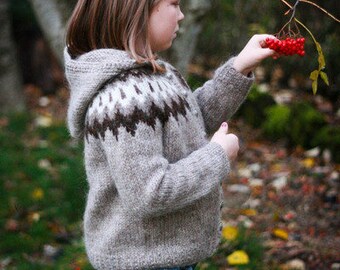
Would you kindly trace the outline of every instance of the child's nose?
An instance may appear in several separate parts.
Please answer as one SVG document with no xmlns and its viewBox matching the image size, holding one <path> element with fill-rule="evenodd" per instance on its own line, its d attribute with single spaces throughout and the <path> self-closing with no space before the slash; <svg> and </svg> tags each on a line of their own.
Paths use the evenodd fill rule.
<svg viewBox="0 0 340 270">
<path fill-rule="evenodd" d="M 179 21 L 180 21 L 184 19 L 185 17 L 182 11 L 180 9 L 179 14 L 178 22 Z"/>
</svg>

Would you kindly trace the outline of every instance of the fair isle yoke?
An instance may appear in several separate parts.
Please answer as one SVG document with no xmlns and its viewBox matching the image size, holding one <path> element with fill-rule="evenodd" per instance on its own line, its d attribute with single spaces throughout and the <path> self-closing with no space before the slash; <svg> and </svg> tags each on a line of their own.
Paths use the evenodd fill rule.
<svg viewBox="0 0 340 270">
<path fill-rule="evenodd" d="M 87 140 L 89 135 L 105 140 L 105 131 L 109 129 L 118 141 L 118 131 L 120 127 L 124 127 L 127 132 L 135 136 L 138 123 L 143 123 L 155 129 L 157 119 L 164 125 L 172 115 L 178 121 L 178 115 L 186 116 L 186 110 L 191 109 L 185 98 L 176 93 L 177 91 L 171 83 L 173 76 L 169 76 L 169 80 L 157 75 L 153 74 L 149 66 L 126 71 L 108 80 L 104 88 L 99 90 L 99 97 L 94 99 L 89 106 L 88 115 L 92 116 L 86 120 L 85 133 Z M 182 77 L 177 73 L 173 73 L 178 76 L 176 79 L 181 83 L 183 88 L 189 89 Z M 109 91 L 108 86 L 116 88 L 116 91 Z M 108 117 L 113 114 L 114 121 Z M 129 84 L 125 83 L 129 80 Z"/>
</svg>

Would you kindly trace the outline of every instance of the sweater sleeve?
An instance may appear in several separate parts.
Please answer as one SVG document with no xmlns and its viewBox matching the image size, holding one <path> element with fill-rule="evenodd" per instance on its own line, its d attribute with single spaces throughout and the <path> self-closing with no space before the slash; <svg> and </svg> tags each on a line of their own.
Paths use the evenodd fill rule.
<svg viewBox="0 0 340 270">
<path fill-rule="evenodd" d="M 99 140 L 105 154 L 109 167 L 109 172 L 122 202 L 133 214 L 141 216 L 155 216 L 180 209 L 193 203 L 203 197 L 216 190 L 221 181 L 225 179 L 230 169 L 229 161 L 221 146 L 215 143 L 208 143 L 201 148 L 193 152 L 174 163 L 170 163 L 164 155 L 163 144 L 165 140 L 163 134 L 163 125 L 155 111 L 161 114 L 159 110 L 154 110 L 155 103 L 137 110 L 136 100 L 120 102 L 118 95 L 110 94 L 110 101 L 115 109 L 104 109 L 104 116 L 98 116 L 100 108 L 95 106 L 105 107 L 104 98 L 98 95 L 87 117 L 91 123 L 87 124 L 90 134 L 87 139 L 89 144 L 94 140 Z M 115 88 L 109 91 L 114 92 Z"/>
<path fill-rule="evenodd" d="M 236 111 L 245 99 L 254 80 L 253 74 L 249 77 L 245 76 L 233 68 L 233 64 L 234 58 L 232 58 L 216 70 L 213 78 L 205 83 L 203 86 L 195 90 L 194 94 L 201 110 L 208 134 L 210 134 L 217 130 L 220 124 L 224 121 L 228 120 Z"/>
</svg>

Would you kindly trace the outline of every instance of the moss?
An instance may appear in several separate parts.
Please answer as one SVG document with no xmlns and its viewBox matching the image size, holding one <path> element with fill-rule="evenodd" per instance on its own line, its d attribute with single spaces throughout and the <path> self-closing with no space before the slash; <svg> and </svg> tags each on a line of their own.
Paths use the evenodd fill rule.
<svg viewBox="0 0 340 270">
<path fill-rule="evenodd" d="M 280 105 L 275 105 L 266 109 L 265 113 L 266 115 L 266 119 L 262 125 L 263 129 L 265 135 L 270 138 L 276 140 L 287 136 L 288 132 L 289 121 L 291 118 L 291 110 L 288 106 Z"/>
<path fill-rule="evenodd" d="M 285 138 L 290 146 L 294 146 L 299 145 L 305 148 L 309 148 L 321 145 L 325 148 L 334 148 L 339 147 L 338 141 L 333 139 L 335 133 L 339 132 L 338 128 L 334 130 L 332 129 L 326 128 L 326 122 L 323 114 L 318 111 L 310 104 L 306 102 L 298 102 L 291 105 L 292 106 L 276 105 L 270 107 L 265 110 L 265 119 L 262 126 L 265 136 L 273 140 Z"/>
<path fill-rule="evenodd" d="M 299 102 L 292 105 L 290 117 L 288 125 L 289 135 L 288 133 L 289 139 L 291 144 L 295 145 L 299 145 L 308 148 L 313 147 L 312 139 L 316 134 L 317 131 L 324 127 L 326 123 L 323 114 L 318 111 L 314 108 L 309 103 L 305 102 Z"/>
</svg>

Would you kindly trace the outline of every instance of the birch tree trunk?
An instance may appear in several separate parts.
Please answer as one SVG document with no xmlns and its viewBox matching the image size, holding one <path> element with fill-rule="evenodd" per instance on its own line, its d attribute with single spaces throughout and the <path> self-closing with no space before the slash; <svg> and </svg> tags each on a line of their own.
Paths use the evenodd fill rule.
<svg viewBox="0 0 340 270">
<path fill-rule="evenodd" d="M 23 87 L 18 64 L 16 56 L 16 48 L 13 39 L 12 40 L 11 22 L 9 14 L 9 0 L 0 0 L 0 37 L 1 35 L 0 44 L 0 112 L 2 113 L 12 111 L 23 111 L 25 108 L 25 103 L 23 93 Z"/>
<path fill-rule="evenodd" d="M 64 0 L 29 0 L 34 11 L 37 19 L 47 41 L 59 60 L 60 64 L 63 64 L 63 52 L 65 45 L 65 31 L 68 19 L 71 14 L 73 6 L 76 1 Z"/>
<path fill-rule="evenodd" d="M 163 54 L 182 74 L 183 76 L 187 76 L 187 67 L 191 60 L 194 55 L 198 37 L 202 29 L 203 25 L 202 18 L 212 5 L 212 0 L 186 0 L 181 2 L 182 8 L 185 18 L 180 24 L 180 34 L 173 44 L 172 48 L 167 52 Z"/>
</svg>

